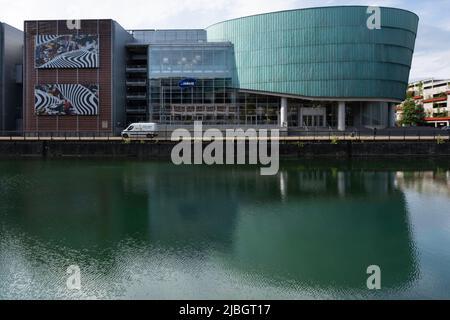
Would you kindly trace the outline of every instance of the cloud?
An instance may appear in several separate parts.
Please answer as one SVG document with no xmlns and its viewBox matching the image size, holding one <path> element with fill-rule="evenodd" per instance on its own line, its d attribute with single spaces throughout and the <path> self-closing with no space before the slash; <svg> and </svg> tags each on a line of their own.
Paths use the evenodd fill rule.
<svg viewBox="0 0 450 320">
<path fill-rule="evenodd" d="M 112 18 L 128 29 L 163 29 L 186 28 L 204 28 L 216 22 L 237 17 L 273 11 L 307 7 L 342 5 L 369 5 L 390 6 L 406 9 L 415 12 L 421 17 L 420 30 L 417 40 L 417 48 L 410 77 L 439 77 L 450 78 L 450 69 L 448 65 L 450 46 L 450 21 L 444 12 L 450 12 L 450 1 L 446 0 L 421 1 L 417 0 L 280 0 L 182 0 L 108 0 L 100 0 L 96 1 L 88 0 L 56 0 L 23 0 L 12 2 L 8 0 L 0 0 L 2 11 L 1 20 L 23 30 L 23 20 L 91 18 Z"/>
<path fill-rule="evenodd" d="M 422 52 L 415 54 L 412 65 L 411 80 L 415 80 L 428 78 L 433 77 L 439 79 L 450 79 L 450 60 L 447 58 L 450 57 L 450 49 L 448 49 L 444 51 L 432 52 Z"/>
<path fill-rule="evenodd" d="M 87 0 L 60 0 L 56 2 L 52 0 L 24 0 L 13 2 L 6 0 L 0 0 L 2 11 L 1 20 L 18 28 L 23 28 L 23 20 L 51 19 L 96 18 L 111 18 L 117 20 L 125 27 L 129 29 L 150 28 L 202 28 L 219 21 L 249 15 L 267 12 L 307 7 L 326 6 L 344 4 L 359 4 L 366 5 L 375 4 L 391 6 L 400 6 L 403 1 L 395 0 L 376 1 L 370 0 L 341 1 L 331 0 L 219 0 L 191 0 L 187 1 L 147 0 L 101 0 L 97 1 Z"/>
</svg>

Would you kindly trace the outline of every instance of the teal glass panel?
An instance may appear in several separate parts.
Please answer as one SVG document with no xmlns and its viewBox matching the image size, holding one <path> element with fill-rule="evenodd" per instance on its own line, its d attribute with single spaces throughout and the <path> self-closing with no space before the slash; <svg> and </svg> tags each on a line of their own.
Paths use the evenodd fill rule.
<svg viewBox="0 0 450 320">
<path fill-rule="evenodd" d="M 342 6 L 294 10 L 251 16 L 222 22 L 211 26 L 207 30 L 208 41 L 230 41 L 234 46 L 238 88 L 311 97 L 336 98 L 361 98 L 399 101 L 404 99 L 409 77 L 419 19 L 414 13 L 399 9 L 389 8 L 381 8 L 381 30 L 370 30 L 367 26 L 368 15 L 366 6 Z"/>
</svg>

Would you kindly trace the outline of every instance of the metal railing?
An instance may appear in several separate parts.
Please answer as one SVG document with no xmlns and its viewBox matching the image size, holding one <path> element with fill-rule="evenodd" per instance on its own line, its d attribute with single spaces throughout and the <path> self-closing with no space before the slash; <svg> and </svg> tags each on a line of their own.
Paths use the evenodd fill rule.
<svg viewBox="0 0 450 320">
<path fill-rule="evenodd" d="M 56 132 L 46 131 L 0 131 L 0 141 L 10 140 L 13 141 L 18 141 L 22 140 L 26 141 L 55 140 L 63 140 L 67 141 L 72 140 L 78 140 L 82 141 L 91 140 L 113 140 L 122 139 L 117 135 L 115 135 L 109 132 L 100 132 L 82 131 L 78 132 L 70 131 L 60 131 Z"/>
<path fill-rule="evenodd" d="M 389 129 L 376 130 L 358 129 L 344 131 L 328 130 L 300 130 L 290 129 L 288 133 L 288 138 L 295 140 L 297 137 L 299 140 L 338 141 L 342 140 L 347 141 L 431 141 L 443 141 L 450 140 L 450 130 L 433 129 L 423 128 L 414 129 L 408 128 L 393 128 Z"/>
<path fill-rule="evenodd" d="M 450 141 L 450 130 L 431 130 L 387 129 L 374 131 L 366 130 L 337 131 L 335 130 L 302 130 L 301 129 L 280 130 L 280 141 L 328 142 L 351 141 L 357 142 L 384 141 L 424 141 L 445 142 Z M 82 131 L 78 132 L 70 131 L 60 131 L 56 132 L 46 131 L 0 131 L 0 141 L 53 141 L 104 141 L 141 140 L 170 141 L 173 133 L 178 128 L 175 126 L 167 126 L 157 131 L 155 136 L 152 132 L 145 131 L 139 132 L 132 132 L 125 138 L 118 134 L 114 134 L 109 132 L 91 131 Z M 192 137 L 194 137 L 195 129 L 181 126 L 180 128 L 188 131 Z M 226 129 L 239 129 L 239 126 L 227 128 L 218 128 L 226 138 Z M 203 137 L 205 132 L 210 128 L 204 126 L 201 137 Z M 270 137 L 270 130 L 276 128 L 266 128 Z M 248 127 L 241 128 L 246 131 Z M 257 132 L 259 128 L 255 128 Z"/>
</svg>

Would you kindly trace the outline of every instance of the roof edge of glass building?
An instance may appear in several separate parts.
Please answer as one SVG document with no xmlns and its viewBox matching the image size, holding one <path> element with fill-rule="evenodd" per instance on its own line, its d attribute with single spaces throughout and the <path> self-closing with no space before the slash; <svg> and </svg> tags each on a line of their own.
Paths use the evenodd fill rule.
<svg viewBox="0 0 450 320">
<path fill-rule="evenodd" d="M 241 89 L 269 92 L 319 99 L 327 98 L 348 99 L 356 98 L 365 100 L 380 99 L 395 102 L 404 100 L 407 87 L 414 49 L 419 19 L 417 15 L 407 10 L 384 7 L 380 7 L 381 19 L 381 29 L 370 30 L 366 24 L 370 16 L 367 11 L 368 6 L 332 6 L 289 10 L 255 15 L 228 20 L 211 25 L 207 29 L 207 41 L 229 41 L 233 43 L 235 52 L 237 77 Z"/>
<path fill-rule="evenodd" d="M 269 15 L 278 13 L 282 13 L 295 11 L 318 10 L 322 9 L 345 8 L 364 8 L 366 9 L 372 6 L 362 5 L 338 5 L 334 6 L 311 7 L 292 9 L 282 10 L 262 13 L 258 14 L 254 14 L 233 18 L 228 19 L 220 21 L 208 26 L 207 29 L 215 25 L 236 20 L 243 19 L 260 16 Z M 382 6 L 373 6 L 382 9 L 387 9 L 403 11 L 415 15 L 419 19 L 421 18 L 417 14 L 412 11 L 406 9 L 390 7 Z"/>
</svg>

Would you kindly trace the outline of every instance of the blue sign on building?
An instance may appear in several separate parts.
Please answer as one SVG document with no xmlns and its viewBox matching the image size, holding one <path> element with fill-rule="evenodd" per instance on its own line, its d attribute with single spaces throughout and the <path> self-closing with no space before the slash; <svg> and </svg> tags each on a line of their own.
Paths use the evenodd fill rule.
<svg viewBox="0 0 450 320">
<path fill-rule="evenodd" d="M 196 85 L 197 81 L 198 80 L 191 78 L 187 78 L 189 79 L 184 79 L 179 82 L 179 87 L 183 89 L 185 88 L 194 87 Z"/>
</svg>

